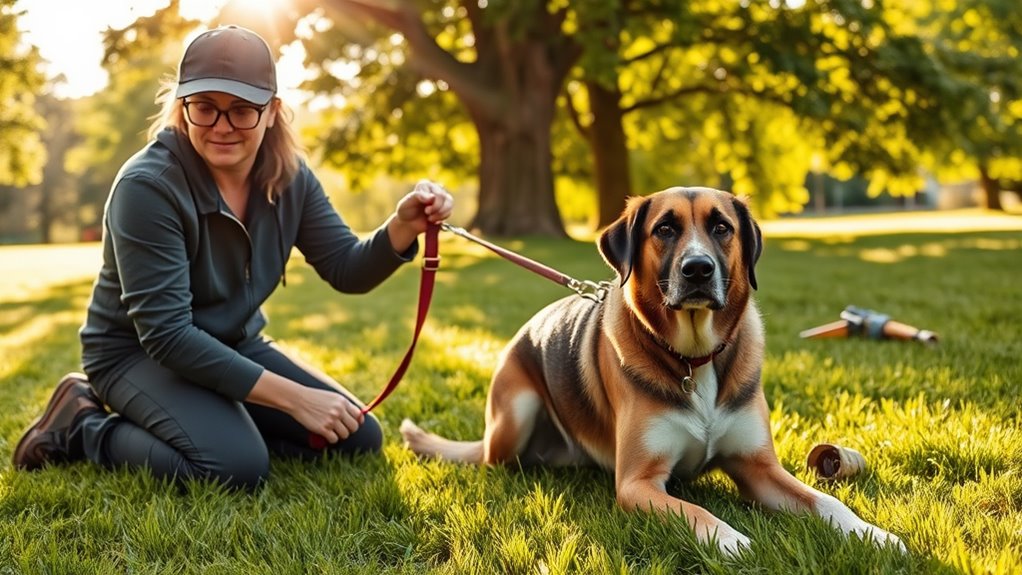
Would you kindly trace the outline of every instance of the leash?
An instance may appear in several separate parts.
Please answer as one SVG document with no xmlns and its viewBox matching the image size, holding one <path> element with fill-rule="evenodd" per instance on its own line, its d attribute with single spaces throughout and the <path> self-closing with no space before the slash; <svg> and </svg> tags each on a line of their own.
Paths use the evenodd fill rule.
<svg viewBox="0 0 1022 575">
<path fill-rule="evenodd" d="M 411 343 L 403 359 L 385 387 L 373 400 L 360 410 L 363 415 L 367 414 L 391 394 L 398 385 L 409 366 L 430 306 L 435 280 L 435 275 L 439 267 L 440 257 L 438 253 L 438 237 L 440 228 L 440 224 L 429 224 L 425 233 L 425 243 L 420 280 L 419 295 L 416 322 Z M 317 434 L 310 432 L 308 436 L 308 443 L 310 447 L 319 450 L 324 449 L 328 443 L 325 438 Z"/>
<path fill-rule="evenodd" d="M 438 236 L 440 228 L 440 224 L 429 224 L 425 234 L 425 249 L 422 265 L 416 323 L 411 343 L 404 357 L 385 388 L 368 404 L 360 411 L 363 415 L 368 413 L 385 399 L 397 386 L 409 366 L 430 306 L 433 291 L 436 272 L 439 268 L 440 257 L 438 253 Z"/>
<path fill-rule="evenodd" d="M 374 399 L 361 410 L 362 414 L 367 414 L 389 396 L 397 386 L 409 366 L 422 328 L 430 306 L 434 285 L 436 272 L 439 268 L 440 257 L 438 253 L 438 235 L 440 230 L 449 231 L 484 246 L 511 261 L 557 283 L 570 288 L 581 296 L 598 301 L 602 301 L 610 284 L 606 282 L 579 281 L 550 267 L 505 249 L 475 236 L 465 230 L 446 223 L 429 225 L 425 234 L 425 246 L 420 283 L 417 317 L 412 341 L 402 361 L 386 386 Z"/>
<path fill-rule="evenodd" d="M 608 281 L 595 282 L 587 280 L 580 281 L 541 263 L 491 243 L 472 234 L 462 228 L 443 223 L 441 228 L 483 246 L 504 258 L 539 275 L 574 291 L 582 297 L 600 302 L 604 299 L 611 285 Z"/>
<path fill-rule="evenodd" d="M 506 259 L 539 275 L 575 291 L 579 296 L 602 303 L 611 284 L 605 281 L 597 282 L 586 280 L 580 281 L 541 263 L 486 241 L 458 227 L 444 223 L 428 225 L 425 235 L 425 246 L 420 283 L 416 323 L 411 343 L 404 357 L 384 389 L 360 411 L 363 415 L 368 413 L 388 397 L 396 388 L 409 366 L 430 306 L 435 280 L 435 275 L 439 267 L 440 257 L 438 253 L 438 235 L 440 230 L 448 231 L 483 246 Z M 321 450 L 327 446 L 327 440 L 320 435 L 309 432 L 308 442 L 311 447 Z"/>
</svg>

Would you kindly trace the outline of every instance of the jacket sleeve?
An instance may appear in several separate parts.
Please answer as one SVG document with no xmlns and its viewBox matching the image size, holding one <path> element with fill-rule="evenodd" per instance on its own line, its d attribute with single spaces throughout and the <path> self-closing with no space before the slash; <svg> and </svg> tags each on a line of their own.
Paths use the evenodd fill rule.
<svg viewBox="0 0 1022 575">
<path fill-rule="evenodd" d="M 319 275 L 337 290 L 346 293 L 365 293 L 379 285 L 403 264 L 414 259 L 418 251 L 417 241 L 403 253 L 398 253 L 394 250 L 384 224 L 361 240 L 349 227 L 329 201 L 317 179 L 304 167 L 302 178 L 305 189 L 298 227 L 296 245 Z"/>
<path fill-rule="evenodd" d="M 122 290 L 121 298 L 134 325 L 142 347 L 146 353 L 161 365 L 198 384 L 237 400 L 245 398 L 263 371 L 262 367 L 194 325 L 191 308 L 190 272 L 186 243 L 185 217 L 195 205 L 182 205 L 160 184 L 144 175 L 120 179 L 112 192 L 106 215 Z"/>
</svg>

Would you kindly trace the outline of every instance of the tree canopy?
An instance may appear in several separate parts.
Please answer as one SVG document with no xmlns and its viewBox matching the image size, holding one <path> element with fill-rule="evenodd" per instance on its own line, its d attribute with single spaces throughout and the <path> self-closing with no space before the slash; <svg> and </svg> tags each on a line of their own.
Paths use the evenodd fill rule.
<svg viewBox="0 0 1022 575">
<path fill-rule="evenodd" d="M 325 14 L 333 24 L 306 40 L 310 63 L 321 63 L 322 75 L 309 86 L 323 93 L 342 93 L 348 98 L 319 136 L 326 159 L 357 173 L 356 183 L 381 170 L 412 175 L 442 167 L 465 175 L 475 165 L 480 189 L 476 226 L 489 233 L 549 232 L 560 225 L 546 198 L 553 196 L 551 165 L 593 179 L 600 207 L 598 226 L 619 214 L 625 195 L 683 181 L 713 184 L 754 196 L 755 207 L 764 215 L 797 210 L 807 201 L 806 176 L 824 169 L 844 179 L 860 173 L 869 179 L 871 193 L 913 194 L 922 187 L 924 153 L 934 148 L 962 150 L 948 134 L 962 126 L 962 94 L 991 92 L 990 77 L 978 81 L 961 72 L 980 73 L 974 44 L 942 42 L 925 25 L 937 13 L 948 23 L 968 22 L 969 9 L 838 0 L 796 3 L 711 0 L 508 2 L 477 2 L 336 0 Z M 552 99 L 563 104 L 579 133 L 557 129 Z M 1012 70 L 1009 52 L 998 61 L 985 57 L 983 66 L 1006 78 Z M 986 103 L 974 100 L 971 115 L 998 116 Z M 1000 29 L 1012 30 L 1009 18 L 999 21 Z M 560 138 L 581 138 L 574 146 Z"/>
<path fill-rule="evenodd" d="M 45 82 L 40 70 L 41 60 L 37 48 L 23 45 L 17 22 L 19 13 L 14 10 L 15 0 L 0 0 L 0 185 L 22 186 L 39 182 L 46 153 L 42 145 L 40 133 L 45 124 L 36 107 L 36 97 Z"/>
<path fill-rule="evenodd" d="M 627 195 L 648 193 L 669 185 L 712 185 L 750 196 L 755 209 L 764 216 L 800 210 L 808 202 L 807 179 L 823 172 L 840 179 L 866 178 L 870 193 L 913 194 L 922 187 L 923 171 L 970 175 L 985 183 L 993 204 L 1001 187 L 1022 182 L 1022 19 L 1011 0 L 897 0 L 889 2 L 834 0 L 752 2 L 739 0 L 406 0 L 294 0 L 271 16 L 256 14 L 231 1 L 212 24 L 236 23 L 256 29 L 277 49 L 300 39 L 309 76 L 302 88 L 318 96 L 314 117 L 302 123 L 303 140 L 318 162 L 342 170 L 353 192 L 370 191 L 381 174 L 406 179 L 428 177 L 478 191 L 477 208 L 471 226 L 487 234 L 564 234 L 563 209 L 599 228 L 618 216 Z M 112 84 L 104 91 L 77 104 L 76 129 L 83 142 L 66 160 L 95 216 L 119 164 L 142 145 L 159 79 L 176 65 L 181 40 L 200 23 L 182 19 L 176 1 L 122 30 L 107 30 L 105 60 Z M 4 74 L 0 120 L 23 128 L 0 133 L 18 144 L 0 148 L 0 178 L 36 178 L 41 161 L 31 161 L 40 123 L 31 94 L 40 88 L 34 51 L 21 51 L 1 64 L 22 71 Z M 11 0 L 2 0 L 4 38 L 13 38 Z"/>
</svg>

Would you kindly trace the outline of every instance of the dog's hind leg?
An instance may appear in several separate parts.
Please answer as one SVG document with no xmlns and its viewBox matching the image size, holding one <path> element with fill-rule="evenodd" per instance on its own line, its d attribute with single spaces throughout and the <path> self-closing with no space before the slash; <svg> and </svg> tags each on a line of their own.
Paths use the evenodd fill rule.
<svg viewBox="0 0 1022 575">
<path fill-rule="evenodd" d="M 404 419 L 401 424 L 399 429 L 408 447 L 418 455 L 437 457 L 447 460 L 468 463 L 482 464 L 483 458 L 483 440 L 467 441 L 460 441 L 448 439 L 421 429 L 409 419 Z"/>
<path fill-rule="evenodd" d="M 400 431 L 408 447 L 419 455 L 437 457 L 455 462 L 496 464 L 513 461 L 525 448 L 532 433 L 538 416 L 544 408 L 543 401 L 535 390 L 528 385 L 529 380 L 513 352 L 501 362 L 492 380 L 486 408 L 486 427 L 484 439 L 472 441 L 451 440 L 423 430 L 406 418 L 402 423 Z"/>
<path fill-rule="evenodd" d="M 512 353 L 502 363 L 494 376 L 487 401 L 483 461 L 488 464 L 496 464 L 510 462 L 523 455 L 535 428 L 537 419 L 545 409 L 544 401 L 532 385 L 532 380 L 520 361 L 516 361 L 516 354 Z"/>
<path fill-rule="evenodd" d="M 488 417 L 486 432 L 484 439 L 484 461 L 489 464 L 495 464 L 509 462 L 521 456 L 532 434 L 537 416 L 543 408 L 542 399 L 532 390 L 523 390 L 514 397 L 504 406 Z"/>
</svg>

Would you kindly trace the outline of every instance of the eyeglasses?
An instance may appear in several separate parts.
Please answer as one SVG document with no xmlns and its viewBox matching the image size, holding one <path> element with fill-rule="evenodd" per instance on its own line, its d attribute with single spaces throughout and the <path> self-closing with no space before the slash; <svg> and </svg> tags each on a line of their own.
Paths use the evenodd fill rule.
<svg viewBox="0 0 1022 575">
<path fill-rule="evenodd" d="M 222 115 L 226 115 L 228 123 L 236 130 L 247 130 L 255 128 L 259 123 L 262 114 L 265 110 L 266 106 L 261 107 L 245 105 L 232 106 L 226 110 L 221 110 L 211 103 L 203 101 L 185 101 L 183 104 L 188 121 L 192 124 L 199 127 L 214 127 Z"/>
</svg>

